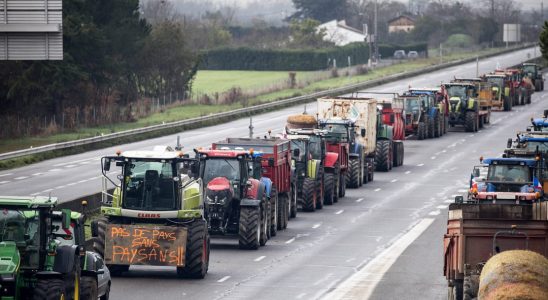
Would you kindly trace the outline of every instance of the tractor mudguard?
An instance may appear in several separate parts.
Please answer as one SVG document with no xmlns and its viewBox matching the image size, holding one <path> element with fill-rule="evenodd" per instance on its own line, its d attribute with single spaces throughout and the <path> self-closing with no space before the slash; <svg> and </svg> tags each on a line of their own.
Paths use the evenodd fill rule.
<svg viewBox="0 0 548 300">
<path fill-rule="evenodd" d="M 247 181 L 251 184 L 247 187 L 246 192 L 246 197 L 250 199 L 261 199 L 263 198 L 259 196 L 261 189 L 264 193 L 264 184 L 262 184 L 259 180 L 252 178 L 251 178 Z"/>
<path fill-rule="evenodd" d="M 350 153 L 349 156 L 350 159 L 359 159 L 360 156 L 359 153 Z"/>
<path fill-rule="evenodd" d="M 36 273 L 36 276 L 38 279 L 43 278 L 50 278 L 55 277 L 62 278 L 63 276 L 63 274 L 55 271 L 41 271 Z"/>
<path fill-rule="evenodd" d="M 249 199 L 248 198 L 240 200 L 240 206 L 247 206 L 245 207 L 254 206 L 260 206 L 261 202 L 261 200 L 253 199 Z"/>
<path fill-rule="evenodd" d="M 57 246 L 53 270 L 56 272 L 64 274 L 68 274 L 74 270 L 74 266 L 76 262 L 76 258 L 78 251 L 78 246 L 74 245 L 63 245 L 58 247 Z"/>
<path fill-rule="evenodd" d="M 338 160 L 340 154 L 332 152 L 327 152 L 325 158 L 325 167 L 328 167 L 333 168 Z"/>
<path fill-rule="evenodd" d="M 94 274 L 96 275 L 96 271 L 95 260 L 93 252 L 87 251 L 86 252 L 85 256 L 81 257 L 80 265 L 81 267 L 81 271 L 82 275 L 91 276 Z M 86 275 L 86 273 L 92 274 L 90 275 Z"/>
<path fill-rule="evenodd" d="M 270 197 L 272 187 L 272 183 L 271 179 L 270 179 L 266 177 L 261 177 L 260 179 L 260 183 L 261 182 L 264 184 L 267 197 Z"/>
</svg>

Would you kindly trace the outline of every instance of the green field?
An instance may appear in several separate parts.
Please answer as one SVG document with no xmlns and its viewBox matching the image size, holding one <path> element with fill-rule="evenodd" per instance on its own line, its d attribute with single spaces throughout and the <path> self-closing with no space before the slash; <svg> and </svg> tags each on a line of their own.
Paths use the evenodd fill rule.
<svg viewBox="0 0 548 300">
<path fill-rule="evenodd" d="M 55 143 L 78 139 L 147 126 L 191 118 L 243 107 L 239 102 L 231 105 L 212 105 L 190 104 L 167 109 L 163 112 L 158 112 L 132 123 L 118 123 L 106 126 L 82 128 L 74 132 L 57 134 L 53 135 L 0 140 L 0 153 Z M 282 81 L 288 79 L 288 72 L 278 71 L 199 71 L 194 83 L 194 89 L 196 93 L 205 93 L 209 94 L 220 93 L 236 86 L 240 87 L 244 93 L 254 89 L 260 89 Z M 406 71 L 410 71 L 438 63 L 440 58 L 430 58 L 410 61 L 376 69 L 364 75 L 348 77 L 344 76 L 317 81 L 302 88 L 284 89 L 259 95 L 249 100 L 249 104 L 254 104 L 268 102 L 350 84 L 356 83 Z M 444 57 L 444 62 L 471 57 L 497 51 L 501 49 L 491 49 L 475 53 L 461 53 L 451 54 Z M 306 78 L 312 78 L 315 72 L 297 72 L 297 80 L 302 80 Z"/>
</svg>

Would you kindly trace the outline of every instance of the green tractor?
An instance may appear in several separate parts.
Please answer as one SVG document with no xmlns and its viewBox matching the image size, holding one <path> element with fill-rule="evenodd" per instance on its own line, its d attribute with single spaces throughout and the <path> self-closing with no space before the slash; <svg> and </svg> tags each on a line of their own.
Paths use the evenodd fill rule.
<svg viewBox="0 0 548 300">
<path fill-rule="evenodd" d="M 83 223 L 83 216 L 79 213 L 65 209 L 61 211 L 53 211 L 57 204 L 57 199 L 48 197 L 0 197 L 0 231 L 1 235 L 0 246 L 0 300 L 15 299 L 97 299 L 97 273 L 88 264 L 88 256 L 92 254 L 86 252 L 83 243 L 83 227 L 75 225 Z"/>
<path fill-rule="evenodd" d="M 442 85 L 447 93 L 449 100 L 449 124 L 452 128 L 457 125 L 463 125 L 466 132 L 476 132 L 480 127 L 479 121 L 480 107 L 477 99 L 478 95 L 475 84 L 463 82 L 454 82 L 450 83 L 445 83 Z"/>
<path fill-rule="evenodd" d="M 130 265 L 168 266 L 175 267 L 179 277 L 190 278 L 204 278 L 208 270 L 210 245 L 207 222 L 204 217 L 203 189 L 202 180 L 197 178 L 199 171 L 199 162 L 169 147 L 156 147 L 151 151 L 134 151 L 118 152 L 116 156 L 102 157 L 103 189 L 103 201 L 105 205 L 101 207 L 102 217 L 91 223 L 94 250 L 103 256 L 106 264 L 113 275 L 119 275 L 129 270 Z M 116 181 L 109 178 L 108 173 L 113 162 L 121 169 Z M 114 190 L 109 189 L 108 180 L 114 185 Z"/>
</svg>

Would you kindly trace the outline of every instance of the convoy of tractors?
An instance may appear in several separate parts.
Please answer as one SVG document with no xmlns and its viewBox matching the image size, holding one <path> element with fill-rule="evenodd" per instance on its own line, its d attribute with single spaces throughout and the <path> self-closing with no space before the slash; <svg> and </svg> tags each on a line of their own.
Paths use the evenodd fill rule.
<svg viewBox="0 0 548 300">
<path fill-rule="evenodd" d="M 305 114 L 288 116 L 282 134 L 257 137 L 251 132 L 249 138 L 228 137 L 207 147 L 184 153 L 181 147 L 158 146 L 151 150 L 118 152 L 101 160 L 103 180 L 102 203 L 99 216 L 86 225 L 84 215 L 73 211 L 56 209 L 57 199 L 46 197 L 0 198 L 0 206 L 4 212 L 0 222 L 3 233 L 0 285 L 2 289 L 1 299 L 107 299 L 110 282 L 106 291 L 101 275 L 107 272 L 116 276 L 127 272 L 132 265 L 170 266 L 183 278 L 204 278 L 208 272 L 211 236 L 234 237 L 240 249 L 261 249 L 300 212 L 313 212 L 341 201 L 347 188 L 356 189 L 373 180 L 375 171 L 387 172 L 404 164 L 404 140 L 411 138 L 420 140 L 438 138 L 447 133 L 449 127 L 462 126 L 465 131 L 474 132 L 489 123 L 492 109 L 511 110 L 513 106 L 530 103 L 532 92 L 543 89 L 542 74 L 536 64 L 523 64 L 520 68 L 501 70 L 476 78 L 456 78 L 435 88 L 411 88 L 403 93 L 361 92 L 343 96 L 318 98 L 316 115 Z M 449 299 L 471 299 L 477 295 L 481 266 L 493 255 L 522 243 L 522 235 L 528 238 L 528 249 L 547 256 L 547 204 L 541 201 L 548 185 L 545 167 L 548 137 L 548 118 L 544 118 L 532 120 L 532 125 L 509 141 L 503 157 L 482 159 L 471 175 L 469 196 L 458 198 L 450 207 L 447 233 L 445 237 L 445 272 L 450 288 Z M 91 238 L 84 240 L 84 226 L 90 226 Z"/>
</svg>

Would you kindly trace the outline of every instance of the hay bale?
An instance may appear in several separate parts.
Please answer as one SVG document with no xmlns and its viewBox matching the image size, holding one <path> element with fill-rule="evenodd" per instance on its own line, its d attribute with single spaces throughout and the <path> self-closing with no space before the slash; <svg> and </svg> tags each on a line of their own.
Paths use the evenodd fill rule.
<svg viewBox="0 0 548 300">
<path fill-rule="evenodd" d="M 292 129 L 303 128 L 317 128 L 317 121 L 315 117 L 311 115 L 304 114 L 301 114 L 297 115 L 292 115 L 288 116 L 287 121 L 287 127 Z"/>
<path fill-rule="evenodd" d="M 535 252 L 523 250 L 513 250 L 501 252 L 488 260 L 483 269 L 480 276 L 479 293 L 479 299 L 484 300 L 520 299 L 525 300 L 544 300 L 548 299 L 548 259 L 545 257 Z"/>
</svg>

